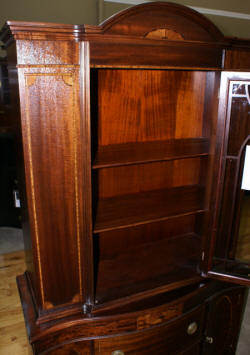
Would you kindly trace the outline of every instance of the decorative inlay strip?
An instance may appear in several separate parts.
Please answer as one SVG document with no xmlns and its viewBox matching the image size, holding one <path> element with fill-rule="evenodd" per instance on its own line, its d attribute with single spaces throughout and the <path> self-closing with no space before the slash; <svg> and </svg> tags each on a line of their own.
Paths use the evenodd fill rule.
<svg viewBox="0 0 250 355">
<path fill-rule="evenodd" d="M 73 109 L 73 114 L 74 136 L 74 164 L 75 190 L 76 212 L 77 237 L 77 246 L 78 264 L 79 280 L 79 284 L 80 296 L 82 297 L 83 293 L 82 292 L 82 272 L 81 257 L 81 253 L 80 232 L 80 219 L 79 214 L 80 216 L 79 205 L 79 200 L 78 179 L 78 162 L 77 158 L 78 154 L 77 149 L 77 133 L 76 120 L 75 107 L 75 103 L 77 99 L 77 94 L 76 85 L 74 85 L 73 88 L 74 92 Z M 70 79 L 72 80 L 73 78 L 73 83 L 76 83 L 76 76 L 74 73 L 74 77 Z"/>
<path fill-rule="evenodd" d="M 72 69 L 78 68 L 81 66 L 77 64 L 72 65 L 70 64 L 19 64 L 15 66 L 12 67 L 15 68 L 20 68 L 27 69 L 40 68 L 47 69 L 45 68 L 52 69 Z"/>
<path fill-rule="evenodd" d="M 72 87 L 73 92 L 72 115 L 73 130 L 72 134 L 73 142 L 73 156 L 75 195 L 75 218 L 77 245 L 77 258 L 79 281 L 79 288 L 80 298 L 78 294 L 74 295 L 72 301 L 79 302 L 83 292 L 82 287 L 82 267 L 81 263 L 80 230 L 80 215 L 78 177 L 78 144 L 77 133 L 78 129 L 77 124 L 76 106 L 78 93 L 77 88 L 76 70 L 72 68 L 70 71 L 52 72 L 43 72 L 34 70 L 24 73 L 25 83 L 25 93 L 26 99 L 25 104 L 25 108 L 27 124 L 27 135 L 28 149 L 29 171 L 31 183 L 31 199 L 34 223 L 34 231 L 37 249 L 38 270 L 40 282 L 41 294 L 41 299 L 42 305 L 45 309 L 49 309 L 53 307 L 52 303 L 45 301 L 44 281 L 42 269 L 41 253 L 40 246 L 39 225 L 36 206 L 36 196 L 34 176 L 31 131 L 31 121 L 30 108 L 31 106 L 29 88 L 34 85 L 38 77 L 45 77 L 51 76 L 56 77 L 56 80 L 62 80 L 64 84 Z M 43 69 L 47 69 L 43 67 Z"/>
<path fill-rule="evenodd" d="M 35 191 L 34 182 L 33 161 L 32 157 L 31 138 L 30 116 L 29 109 L 30 105 L 29 98 L 29 94 L 28 90 L 31 85 L 33 85 L 36 79 L 36 74 L 31 75 L 25 75 L 25 109 L 27 117 L 27 133 L 28 153 L 28 157 L 30 170 L 31 190 L 32 208 L 33 214 L 36 244 L 37 251 L 38 269 L 39 277 L 40 281 L 41 295 L 41 301 L 43 306 L 45 306 L 44 289 L 43 282 L 43 278 L 41 262 L 41 257 L 39 239 L 39 233 L 37 216 L 36 205 Z"/>
<path fill-rule="evenodd" d="M 184 40 L 183 36 L 179 33 L 175 31 L 165 28 L 161 28 L 150 32 L 145 35 L 146 38 L 154 39 L 158 39 L 175 40 Z"/>
</svg>

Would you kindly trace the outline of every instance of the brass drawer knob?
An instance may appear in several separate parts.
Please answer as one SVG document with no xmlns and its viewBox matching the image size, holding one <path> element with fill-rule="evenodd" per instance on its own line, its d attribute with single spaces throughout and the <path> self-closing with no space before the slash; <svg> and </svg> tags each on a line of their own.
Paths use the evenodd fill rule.
<svg viewBox="0 0 250 355">
<path fill-rule="evenodd" d="M 188 335 L 192 335 L 196 332 L 198 328 L 198 324 L 195 322 L 193 322 L 189 324 L 187 328 L 187 333 Z"/>
<path fill-rule="evenodd" d="M 126 354 L 122 351 L 120 350 L 116 350 L 114 351 L 113 351 L 111 355 L 124 355 Z"/>
<path fill-rule="evenodd" d="M 206 336 L 205 341 L 206 342 L 210 344 L 214 343 L 213 342 L 213 338 L 208 336 Z"/>
</svg>

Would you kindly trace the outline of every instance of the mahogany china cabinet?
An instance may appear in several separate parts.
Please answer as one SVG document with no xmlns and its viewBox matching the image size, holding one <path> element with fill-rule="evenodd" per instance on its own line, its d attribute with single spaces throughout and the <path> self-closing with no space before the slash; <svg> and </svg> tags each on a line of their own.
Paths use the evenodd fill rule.
<svg viewBox="0 0 250 355">
<path fill-rule="evenodd" d="M 33 354 L 67 355 L 161 355 L 234 354 L 236 347 L 250 279 L 250 194 L 249 190 L 250 102 L 250 41 L 227 38 L 204 16 L 184 6 L 162 2 L 152 2 L 132 7 L 112 17 L 99 26 L 8 21 L 0 34 L 8 53 L 8 66 L 12 108 L 20 154 L 21 173 L 24 177 L 22 207 L 27 271 L 17 279 L 29 339 Z"/>
</svg>

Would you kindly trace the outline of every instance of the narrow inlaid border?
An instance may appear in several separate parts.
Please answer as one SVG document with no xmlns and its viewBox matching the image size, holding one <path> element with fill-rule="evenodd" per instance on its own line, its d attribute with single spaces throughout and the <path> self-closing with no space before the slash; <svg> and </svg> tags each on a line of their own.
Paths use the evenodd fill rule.
<svg viewBox="0 0 250 355">
<path fill-rule="evenodd" d="M 42 268 L 41 255 L 39 240 L 40 239 L 36 205 L 36 198 L 34 178 L 33 161 L 32 146 L 31 142 L 30 109 L 29 88 L 36 82 L 37 77 L 54 76 L 61 77 L 65 84 L 73 87 L 73 106 L 72 110 L 73 118 L 72 116 L 74 130 L 73 135 L 74 149 L 74 172 L 75 196 L 76 218 L 77 253 L 78 259 L 79 289 L 81 298 L 83 294 L 82 283 L 81 247 L 80 234 L 81 234 L 80 227 L 79 194 L 78 183 L 78 163 L 77 158 L 78 154 L 77 143 L 77 132 L 76 109 L 75 105 L 77 100 L 77 88 L 75 83 L 77 83 L 76 77 L 77 75 L 74 66 L 70 72 L 61 71 L 60 73 L 24 72 L 25 86 L 25 112 L 27 124 L 27 142 L 28 150 L 29 170 L 31 185 L 31 192 L 32 210 L 34 221 L 34 231 L 36 243 L 38 266 L 38 270 L 40 282 L 42 307 L 51 308 L 45 300 L 44 284 Z M 45 69 L 47 67 L 41 66 Z"/>
</svg>

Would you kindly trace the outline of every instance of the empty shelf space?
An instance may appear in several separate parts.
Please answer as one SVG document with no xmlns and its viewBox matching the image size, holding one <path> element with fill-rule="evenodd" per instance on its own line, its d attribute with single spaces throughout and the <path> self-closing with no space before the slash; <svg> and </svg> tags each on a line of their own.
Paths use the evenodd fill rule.
<svg viewBox="0 0 250 355">
<path fill-rule="evenodd" d="M 95 169 L 114 166 L 127 165 L 149 162 L 167 160 L 188 158 L 205 155 L 208 155 L 209 149 L 209 140 L 206 138 L 189 138 L 185 139 L 174 139 L 163 141 L 158 141 L 135 143 L 128 143 L 113 145 L 100 146 L 96 152 L 94 162 L 92 167 Z"/>
<path fill-rule="evenodd" d="M 199 261 L 201 249 L 201 238 L 194 233 L 191 233 L 174 237 L 156 241 L 157 242 L 146 243 L 142 246 L 128 251 L 124 250 L 115 257 L 111 259 L 99 260 L 97 269 L 96 292 L 97 303 L 101 303 L 135 294 L 142 292 L 160 292 L 164 289 L 169 290 L 189 284 L 200 278 L 195 266 Z"/>
<path fill-rule="evenodd" d="M 96 218 L 94 222 L 94 233 L 98 233 L 114 229 L 127 227 L 162 220 L 181 215 L 196 213 L 204 211 L 204 205 L 203 201 L 204 197 L 204 188 L 199 185 L 191 185 L 159 190 L 149 191 L 109 198 L 100 199 L 97 203 L 96 212 Z"/>
</svg>

